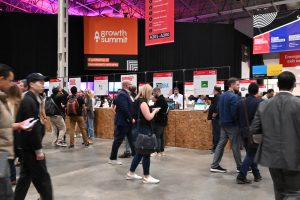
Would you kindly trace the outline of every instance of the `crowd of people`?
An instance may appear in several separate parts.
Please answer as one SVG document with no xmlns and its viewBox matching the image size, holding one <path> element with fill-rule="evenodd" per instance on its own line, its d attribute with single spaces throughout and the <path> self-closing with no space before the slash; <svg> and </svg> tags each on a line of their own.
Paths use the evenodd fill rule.
<svg viewBox="0 0 300 200">
<path fill-rule="evenodd" d="M 255 82 L 249 85 L 247 98 L 242 98 L 238 95 L 239 87 L 239 80 L 231 77 L 227 82 L 229 90 L 223 93 L 220 87 L 214 86 L 214 97 L 208 111 L 208 119 L 212 121 L 212 133 L 213 137 L 212 146 L 213 160 L 209 171 L 215 173 L 224 173 L 228 170 L 220 166 L 227 141 L 231 140 L 231 147 L 236 166 L 237 175 L 236 182 L 240 184 L 248 184 L 252 182 L 247 177 L 248 172 L 252 172 L 255 182 L 261 181 L 262 177 L 257 165 L 258 164 L 268 167 L 273 180 L 276 200 L 286 199 L 290 197 L 299 198 L 300 184 L 300 168 L 298 156 L 300 152 L 298 126 L 300 122 L 299 110 L 300 106 L 300 99 L 292 95 L 296 80 L 295 76 L 290 72 L 283 72 L 278 77 L 278 85 L 280 92 L 275 96 L 274 90 L 270 90 L 264 95 L 259 94 L 259 87 Z M 1 174 L 5 174 L 1 179 L 0 198 L 24 200 L 32 181 L 42 200 L 53 200 L 53 195 L 51 179 L 47 169 L 45 156 L 42 143 L 45 132 L 45 123 L 49 120 L 52 128 L 53 144 L 58 147 L 67 147 L 71 149 L 75 147 L 75 130 L 79 129 L 82 135 L 83 144 L 86 148 L 93 144 L 94 134 L 94 114 L 95 98 L 91 90 L 87 90 L 83 93 L 75 87 L 70 88 L 70 94 L 62 88 L 58 87 L 53 88 L 51 96 L 47 97 L 44 94 L 44 82 L 46 77 L 38 73 L 29 74 L 19 85 L 13 84 L 14 76 L 12 68 L 0 63 L 0 160 L 6 159 L 7 166 Z M 167 124 L 169 108 L 166 99 L 162 94 L 160 88 L 153 88 L 148 84 L 141 87 L 138 93 L 136 87 L 132 85 L 130 81 L 123 81 L 121 89 L 112 103 L 115 112 L 114 127 L 114 138 L 108 163 L 112 165 L 122 165 L 121 161 L 117 159 L 120 146 L 125 140 L 126 146 L 125 151 L 119 158 L 133 158 L 125 180 L 140 180 L 146 184 L 158 184 L 160 180 L 151 176 L 150 169 L 151 156 L 164 156 L 164 131 Z M 138 147 L 138 141 L 140 136 L 147 139 L 148 145 L 155 148 L 145 149 Z M 182 100 L 178 88 L 175 88 L 173 97 L 180 106 Z M 70 128 L 69 133 L 70 137 L 69 144 L 66 140 L 66 118 L 69 118 Z M 136 169 L 141 161 L 143 169 L 143 177 L 135 173 Z M 16 180 L 16 163 L 20 163 L 20 179 Z M 202 103 L 208 101 L 205 97 L 199 96 L 196 103 Z M 247 153 L 242 161 L 241 150 L 242 145 Z M 14 194 L 11 186 L 16 184 L 16 188 Z M 154 104 L 149 106 L 150 99 Z"/>
</svg>

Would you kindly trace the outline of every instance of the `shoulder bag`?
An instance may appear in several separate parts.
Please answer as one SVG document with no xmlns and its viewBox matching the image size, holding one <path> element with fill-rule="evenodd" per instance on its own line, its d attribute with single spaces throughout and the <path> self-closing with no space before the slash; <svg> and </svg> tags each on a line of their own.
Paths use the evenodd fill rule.
<svg viewBox="0 0 300 200">
<path fill-rule="evenodd" d="M 154 135 L 152 129 L 150 131 L 146 132 L 142 132 L 142 130 L 140 126 L 140 115 L 141 111 L 140 109 L 141 103 L 139 103 L 138 113 L 137 126 L 138 136 L 136 142 L 136 152 L 139 154 L 145 155 L 146 154 L 150 154 L 155 152 L 157 148 L 157 141 L 155 133 Z"/>
</svg>

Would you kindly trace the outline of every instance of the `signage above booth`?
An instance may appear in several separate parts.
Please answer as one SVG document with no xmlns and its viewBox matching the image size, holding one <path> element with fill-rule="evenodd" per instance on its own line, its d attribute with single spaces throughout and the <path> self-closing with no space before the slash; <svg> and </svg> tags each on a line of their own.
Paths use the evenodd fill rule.
<svg viewBox="0 0 300 200">
<path fill-rule="evenodd" d="M 146 31 L 145 36 L 146 46 L 170 43 L 174 42 L 174 0 L 146 0 L 146 9 L 145 14 L 146 12 L 145 21 L 145 29 Z"/>
</svg>

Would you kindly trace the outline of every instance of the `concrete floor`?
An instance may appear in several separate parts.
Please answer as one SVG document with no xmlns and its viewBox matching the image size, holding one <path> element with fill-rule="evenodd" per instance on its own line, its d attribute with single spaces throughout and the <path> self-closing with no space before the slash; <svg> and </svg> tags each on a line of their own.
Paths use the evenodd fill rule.
<svg viewBox="0 0 300 200">
<path fill-rule="evenodd" d="M 166 157 L 151 159 L 151 175 L 160 179 L 161 183 L 157 185 L 146 185 L 141 183 L 141 181 L 126 181 L 125 176 L 132 159 L 121 159 L 125 162 L 120 166 L 112 166 L 107 163 L 112 141 L 97 139 L 92 147 L 86 148 L 82 147 L 81 143 L 81 139 L 76 139 L 77 145 L 73 150 L 53 147 L 49 141 L 45 145 L 45 150 L 47 158 L 48 169 L 51 174 L 55 200 L 115 200 L 119 199 L 126 200 L 151 200 L 155 199 L 168 200 L 249 200 L 270 200 L 274 199 L 271 179 L 267 169 L 261 167 L 263 179 L 261 183 L 254 183 L 250 185 L 237 185 L 235 182 L 236 175 L 234 161 L 231 152 L 225 153 L 221 165 L 230 171 L 225 174 L 213 174 L 209 172 L 210 164 L 212 160 L 212 156 L 209 151 L 202 151 L 176 148 L 170 147 L 166 149 Z M 32 185 L 26 199 L 31 200 L 36 200 L 38 196 L 35 189 Z M 142 166 L 140 165 L 137 170 L 138 175 L 142 175 Z M 118 153 L 123 152 L 123 146 Z M 248 179 L 253 179 L 252 173 Z"/>
</svg>

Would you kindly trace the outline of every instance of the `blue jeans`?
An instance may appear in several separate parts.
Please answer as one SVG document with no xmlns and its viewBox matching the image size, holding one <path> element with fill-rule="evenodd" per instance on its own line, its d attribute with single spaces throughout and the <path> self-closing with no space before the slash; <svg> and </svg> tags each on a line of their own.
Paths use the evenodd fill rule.
<svg viewBox="0 0 300 200">
<path fill-rule="evenodd" d="M 132 141 L 134 145 L 138 134 L 137 127 L 138 126 L 133 126 L 132 131 Z M 130 147 L 127 137 L 125 137 L 125 153 L 130 153 Z"/>
<path fill-rule="evenodd" d="M 86 121 L 87 125 L 86 123 L 88 136 L 89 139 L 93 139 L 94 137 L 94 118 L 87 117 L 87 123 Z"/>
<path fill-rule="evenodd" d="M 246 156 L 241 166 L 239 175 L 238 176 L 242 178 L 246 178 L 247 177 L 247 173 L 249 169 L 249 167 L 251 167 L 254 177 L 260 176 L 260 173 L 256 163 L 254 163 L 254 160 L 257 150 L 256 148 L 250 148 L 245 145 L 246 152 Z M 249 142 L 247 141 L 245 139 L 244 144 L 246 144 Z"/>
<path fill-rule="evenodd" d="M 136 154 L 133 159 L 131 165 L 130 170 L 131 172 L 135 172 L 136 169 L 142 159 L 143 159 L 142 163 L 144 175 L 147 176 L 150 174 L 150 154 Z M 144 127 L 140 127 L 140 129 L 136 128 L 138 127 L 136 125 L 133 129 L 132 136 L 133 134 L 133 141 L 135 142 L 137 138 L 138 134 L 148 134 L 150 130 L 151 132 L 151 126 L 150 128 Z"/>
</svg>

